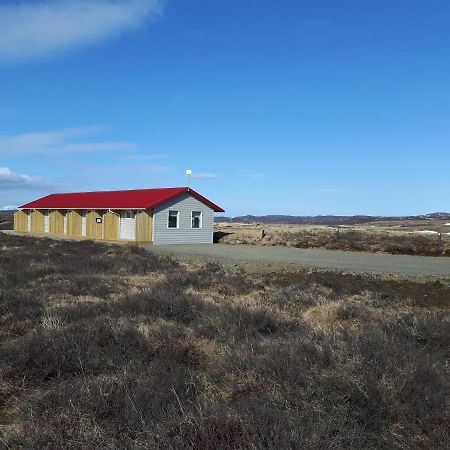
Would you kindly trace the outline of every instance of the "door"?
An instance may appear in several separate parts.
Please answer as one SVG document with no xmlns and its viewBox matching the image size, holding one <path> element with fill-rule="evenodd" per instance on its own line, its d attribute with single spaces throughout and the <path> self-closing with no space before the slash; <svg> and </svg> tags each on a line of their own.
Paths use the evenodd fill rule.
<svg viewBox="0 0 450 450">
<path fill-rule="evenodd" d="M 57 235 L 63 235 L 64 233 L 64 214 L 60 211 L 55 210 L 50 212 L 49 223 L 49 230 L 50 234 Z"/>
<path fill-rule="evenodd" d="M 105 240 L 119 240 L 119 217 L 116 213 L 108 212 L 103 216 L 104 222 L 104 236 L 103 236 Z"/>
<path fill-rule="evenodd" d="M 33 211 L 31 215 L 31 231 L 37 233 L 44 233 L 45 231 L 44 219 L 44 215 L 42 211 Z"/>
<path fill-rule="evenodd" d="M 14 230 L 17 231 L 24 232 L 28 231 L 28 213 L 24 211 L 17 211 L 14 215 Z"/>
<path fill-rule="evenodd" d="M 153 212 L 151 211 L 141 211 L 136 216 L 136 241 L 143 242 L 152 242 L 152 234 Z"/>
<path fill-rule="evenodd" d="M 103 216 L 100 212 L 96 211 L 89 211 L 87 214 L 86 235 L 87 237 L 101 239 L 103 238 Z"/>
<path fill-rule="evenodd" d="M 67 215 L 67 235 L 70 236 L 81 237 L 82 233 L 82 217 L 79 211 L 70 211 Z"/>
</svg>

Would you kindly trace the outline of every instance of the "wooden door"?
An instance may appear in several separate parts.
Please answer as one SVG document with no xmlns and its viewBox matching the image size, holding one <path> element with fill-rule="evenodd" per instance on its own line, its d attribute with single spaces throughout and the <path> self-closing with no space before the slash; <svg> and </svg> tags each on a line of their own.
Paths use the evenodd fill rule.
<svg viewBox="0 0 450 450">
<path fill-rule="evenodd" d="M 64 215 L 61 211 L 55 210 L 50 212 L 49 221 L 49 233 L 55 235 L 63 235 L 64 233 Z"/>
<path fill-rule="evenodd" d="M 136 216 L 136 241 L 143 242 L 151 242 L 152 240 L 153 211 L 141 211 Z"/>
<path fill-rule="evenodd" d="M 31 214 L 31 231 L 37 233 L 45 233 L 44 214 L 43 212 L 38 210 L 39 211 L 33 211 Z"/>
<path fill-rule="evenodd" d="M 111 212 L 107 212 L 103 217 L 104 221 L 104 234 L 103 236 L 105 240 L 119 240 L 119 216 Z"/>
<path fill-rule="evenodd" d="M 28 212 L 22 211 L 18 211 L 14 213 L 14 229 L 15 231 L 24 232 L 29 231 L 28 228 L 28 219 L 29 215 Z"/>
<path fill-rule="evenodd" d="M 67 235 L 70 236 L 82 236 L 82 217 L 79 211 L 70 211 L 67 215 Z"/>
<path fill-rule="evenodd" d="M 89 211 L 87 214 L 86 232 L 86 236 L 92 238 L 103 239 L 103 215 L 98 211 Z"/>
</svg>

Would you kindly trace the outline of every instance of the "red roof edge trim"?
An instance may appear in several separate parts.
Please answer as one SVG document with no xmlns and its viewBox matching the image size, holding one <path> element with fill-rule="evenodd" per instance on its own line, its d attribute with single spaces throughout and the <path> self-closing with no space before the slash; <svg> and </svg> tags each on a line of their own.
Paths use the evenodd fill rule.
<svg viewBox="0 0 450 450">
<path fill-rule="evenodd" d="M 213 212 L 222 213 L 226 211 L 220 207 L 207 199 L 197 192 L 190 188 L 186 187 L 182 192 L 178 192 L 173 194 L 174 195 L 169 196 L 157 203 L 153 204 L 149 207 L 153 208 L 161 205 L 180 196 L 180 195 L 184 193 L 188 193 L 201 202 L 215 211 Z"/>
<path fill-rule="evenodd" d="M 207 199 L 198 193 L 189 188 L 188 187 L 188 192 L 192 194 L 195 198 L 208 206 L 210 206 L 214 211 L 215 212 L 219 213 L 223 213 L 226 211 L 220 207 Z"/>
</svg>

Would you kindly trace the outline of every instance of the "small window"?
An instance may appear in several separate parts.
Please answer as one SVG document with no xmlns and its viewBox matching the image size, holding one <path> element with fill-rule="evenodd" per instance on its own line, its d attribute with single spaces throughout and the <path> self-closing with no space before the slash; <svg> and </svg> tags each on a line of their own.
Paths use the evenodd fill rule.
<svg viewBox="0 0 450 450">
<path fill-rule="evenodd" d="M 130 219 L 134 219 L 136 214 L 136 211 L 132 210 L 126 210 L 124 213 L 124 218 Z"/>
<path fill-rule="evenodd" d="M 202 228 L 202 213 L 197 211 L 192 211 L 192 218 L 191 227 L 194 229 L 198 229 Z"/>
<path fill-rule="evenodd" d="M 168 228 L 178 228 L 178 222 L 179 212 L 177 211 L 169 210 L 168 221 Z"/>
</svg>

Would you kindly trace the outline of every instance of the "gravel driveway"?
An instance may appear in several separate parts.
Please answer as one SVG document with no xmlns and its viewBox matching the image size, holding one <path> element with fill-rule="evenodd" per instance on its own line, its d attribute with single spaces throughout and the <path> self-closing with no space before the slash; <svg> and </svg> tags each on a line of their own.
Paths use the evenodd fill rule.
<svg viewBox="0 0 450 450">
<path fill-rule="evenodd" d="M 299 249 L 290 247 L 214 244 L 191 244 L 187 245 L 141 245 L 146 249 L 157 254 L 171 254 L 199 258 L 205 260 L 234 262 L 238 264 L 243 263 L 282 265 L 291 265 L 354 272 L 411 275 L 420 275 L 450 278 L 450 257 L 434 257 L 399 255 L 395 255 L 320 249 Z M 14 235 L 14 231 L 2 229 L 2 233 Z"/>
<path fill-rule="evenodd" d="M 290 264 L 307 267 L 313 267 L 325 269 L 334 269 L 355 272 L 414 275 L 422 275 L 442 277 L 450 277 L 450 257 L 432 257 L 401 255 L 375 254 L 360 252 L 341 251 L 321 249 L 300 249 L 289 247 L 272 247 L 245 245 L 207 244 L 194 244 L 190 245 L 174 245 L 144 246 L 156 254 L 174 254 L 182 256 L 190 256 L 199 257 L 203 259 L 221 261 L 225 260 L 230 261 L 264 264 L 289 265 Z"/>
</svg>

